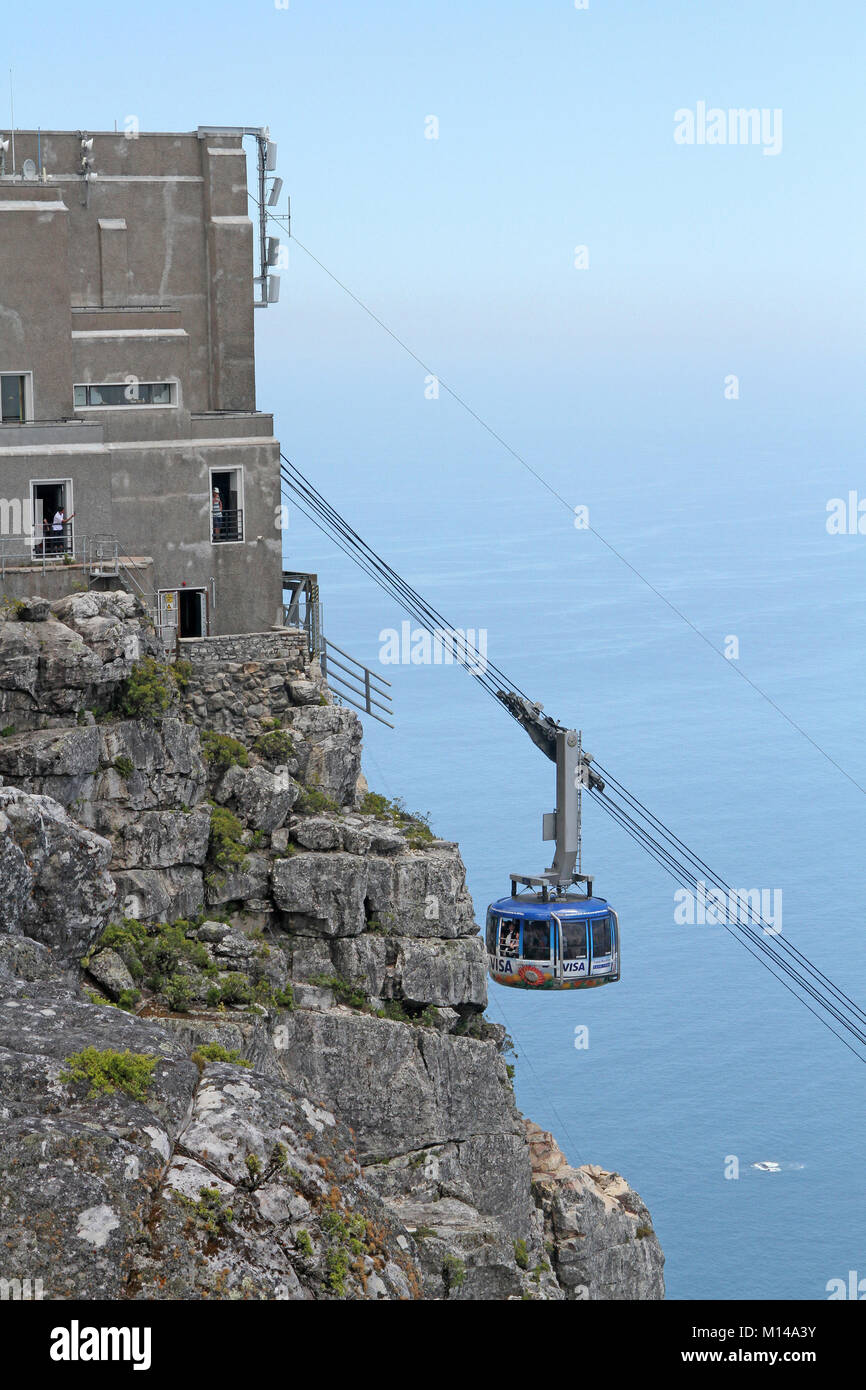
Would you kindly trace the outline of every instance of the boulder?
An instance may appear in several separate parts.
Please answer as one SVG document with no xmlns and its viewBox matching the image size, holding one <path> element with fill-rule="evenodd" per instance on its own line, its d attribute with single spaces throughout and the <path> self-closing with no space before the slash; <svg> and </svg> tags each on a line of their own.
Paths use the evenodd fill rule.
<svg viewBox="0 0 866 1390">
<path fill-rule="evenodd" d="M 59 962 L 67 965 L 80 959 L 104 928 L 116 898 L 115 883 L 107 871 L 112 849 L 108 841 L 76 825 L 59 805 L 47 797 L 30 795 L 12 788 L 0 788 L 0 881 L 4 885 L 0 903 L 0 932 L 30 937 L 52 948 Z"/>
</svg>

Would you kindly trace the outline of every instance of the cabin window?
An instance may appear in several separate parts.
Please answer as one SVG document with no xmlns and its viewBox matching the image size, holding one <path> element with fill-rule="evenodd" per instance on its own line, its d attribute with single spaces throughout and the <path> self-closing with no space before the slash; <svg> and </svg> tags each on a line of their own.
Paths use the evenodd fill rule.
<svg viewBox="0 0 866 1390">
<path fill-rule="evenodd" d="M 581 959 L 587 957 L 587 930 L 585 921 L 562 921 L 562 955 L 564 960 Z"/>
<path fill-rule="evenodd" d="M 171 406 L 174 402 L 174 388 L 171 382 L 142 382 L 132 376 L 122 383 L 81 384 L 73 386 L 74 409 L 128 407 L 152 405 L 157 406 Z"/>
<path fill-rule="evenodd" d="M 508 918 L 501 918 L 499 925 L 499 954 L 507 958 L 516 959 L 519 955 L 520 923 L 516 919 Z"/>
<path fill-rule="evenodd" d="M 607 917 L 592 923 L 593 956 L 605 956 L 611 953 L 612 946 L 611 919 Z"/>
<path fill-rule="evenodd" d="M 486 921 L 486 946 L 488 954 L 492 955 L 496 953 L 496 942 L 497 920 L 492 911 L 488 911 Z"/>
<path fill-rule="evenodd" d="M 525 959 L 550 961 L 550 923 L 548 919 L 541 921 L 525 921 L 523 928 L 523 948 L 522 955 Z"/>
<path fill-rule="evenodd" d="M 0 422 L 5 423 L 24 423 L 28 418 L 27 404 L 28 374 L 4 374 L 0 375 Z"/>
</svg>

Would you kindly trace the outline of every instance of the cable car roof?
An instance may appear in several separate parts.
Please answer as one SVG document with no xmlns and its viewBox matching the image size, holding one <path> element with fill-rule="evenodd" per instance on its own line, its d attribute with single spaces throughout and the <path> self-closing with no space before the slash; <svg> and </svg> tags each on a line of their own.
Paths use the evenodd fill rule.
<svg viewBox="0 0 866 1390">
<path fill-rule="evenodd" d="M 531 920 L 549 919 L 552 913 L 567 919 L 580 919 L 608 915 L 612 909 L 608 901 L 597 897 L 587 898 L 551 899 L 545 902 L 534 896 L 528 897 L 508 897 L 497 900 L 490 905 L 490 910 Z"/>
</svg>

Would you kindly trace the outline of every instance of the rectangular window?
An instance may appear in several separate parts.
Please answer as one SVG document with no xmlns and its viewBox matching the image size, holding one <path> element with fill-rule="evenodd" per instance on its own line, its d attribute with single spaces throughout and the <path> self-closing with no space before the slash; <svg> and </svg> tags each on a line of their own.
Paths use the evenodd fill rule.
<svg viewBox="0 0 866 1390">
<path fill-rule="evenodd" d="M 592 922 L 592 941 L 593 955 L 596 957 L 609 955 L 611 951 L 611 919 L 607 917 L 598 921 Z"/>
<path fill-rule="evenodd" d="M 212 543 L 243 542 L 244 536 L 243 480 L 243 469 L 210 469 L 211 493 L 209 511 Z"/>
<path fill-rule="evenodd" d="M 496 953 L 496 942 L 497 920 L 492 911 L 488 910 L 486 922 L 486 945 L 488 953 L 492 955 Z"/>
<path fill-rule="evenodd" d="M 27 418 L 27 376 L 23 374 L 4 374 L 0 375 L 0 422 L 5 423 L 24 423 Z"/>
<path fill-rule="evenodd" d="M 88 384 L 74 385 L 73 392 L 75 409 L 147 406 L 172 406 L 176 398 L 175 384 L 170 382 L 141 382 L 134 378 L 129 378 L 123 383 Z"/>
<path fill-rule="evenodd" d="M 519 952 L 520 924 L 518 920 L 510 918 L 500 918 L 499 923 L 499 954 L 504 957 L 514 959 L 518 958 Z"/>
<path fill-rule="evenodd" d="M 525 921 L 523 927 L 523 941 L 522 958 L 528 960 L 549 961 L 551 957 L 550 946 L 550 920 Z"/>
<path fill-rule="evenodd" d="M 563 920 L 562 925 L 562 954 L 564 960 L 584 959 L 587 955 L 587 930 L 585 921 L 573 921 Z"/>
</svg>

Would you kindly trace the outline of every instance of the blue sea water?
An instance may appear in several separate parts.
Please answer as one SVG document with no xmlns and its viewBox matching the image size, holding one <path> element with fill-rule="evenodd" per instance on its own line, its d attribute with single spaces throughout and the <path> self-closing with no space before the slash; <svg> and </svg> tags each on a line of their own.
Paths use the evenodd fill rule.
<svg viewBox="0 0 866 1390">
<path fill-rule="evenodd" d="M 449 401 L 368 400 L 359 390 L 349 418 L 388 417 L 347 456 L 331 448 L 323 402 L 308 396 L 277 422 L 295 460 L 359 530 L 456 627 L 486 628 L 489 656 L 559 720 L 583 728 L 585 746 L 736 888 L 782 889 L 783 932 L 857 1000 L 866 1000 L 862 897 L 863 793 L 592 535 L 575 529 L 569 512 Z M 667 1296 L 676 1299 L 823 1299 L 829 1279 L 866 1272 L 866 1178 L 863 1166 L 862 1065 L 720 927 L 675 924 L 672 881 L 605 816 L 586 805 L 583 861 L 621 916 L 623 980 L 606 989 L 542 997 L 491 986 L 490 1017 L 506 1023 L 517 1051 L 516 1093 L 522 1110 L 554 1133 L 572 1163 L 594 1162 L 623 1173 L 649 1205 L 666 1257 Z M 864 537 L 828 535 L 826 502 L 856 486 L 857 419 L 825 406 L 832 430 L 816 428 L 814 403 L 799 410 L 793 396 L 770 419 L 741 402 L 710 404 L 675 424 L 648 399 L 639 407 L 645 430 L 605 409 L 607 433 L 589 421 L 575 462 L 542 445 L 531 460 L 569 500 L 589 504 L 591 523 L 720 649 L 731 634 L 739 638 L 739 667 L 864 788 Z M 396 731 L 365 721 L 365 768 L 370 786 L 431 814 L 436 833 L 460 842 L 479 921 L 487 903 L 507 890 L 509 871 L 538 872 L 549 863 L 540 817 L 554 803 L 553 766 L 458 666 L 380 666 L 381 634 L 406 616 L 293 508 L 287 546 L 293 564 L 320 574 L 326 635 L 393 681 Z M 589 1048 L 574 1047 L 576 1025 L 589 1026 Z M 751 1166 L 767 1159 L 782 1165 L 778 1173 Z"/>
</svg>

